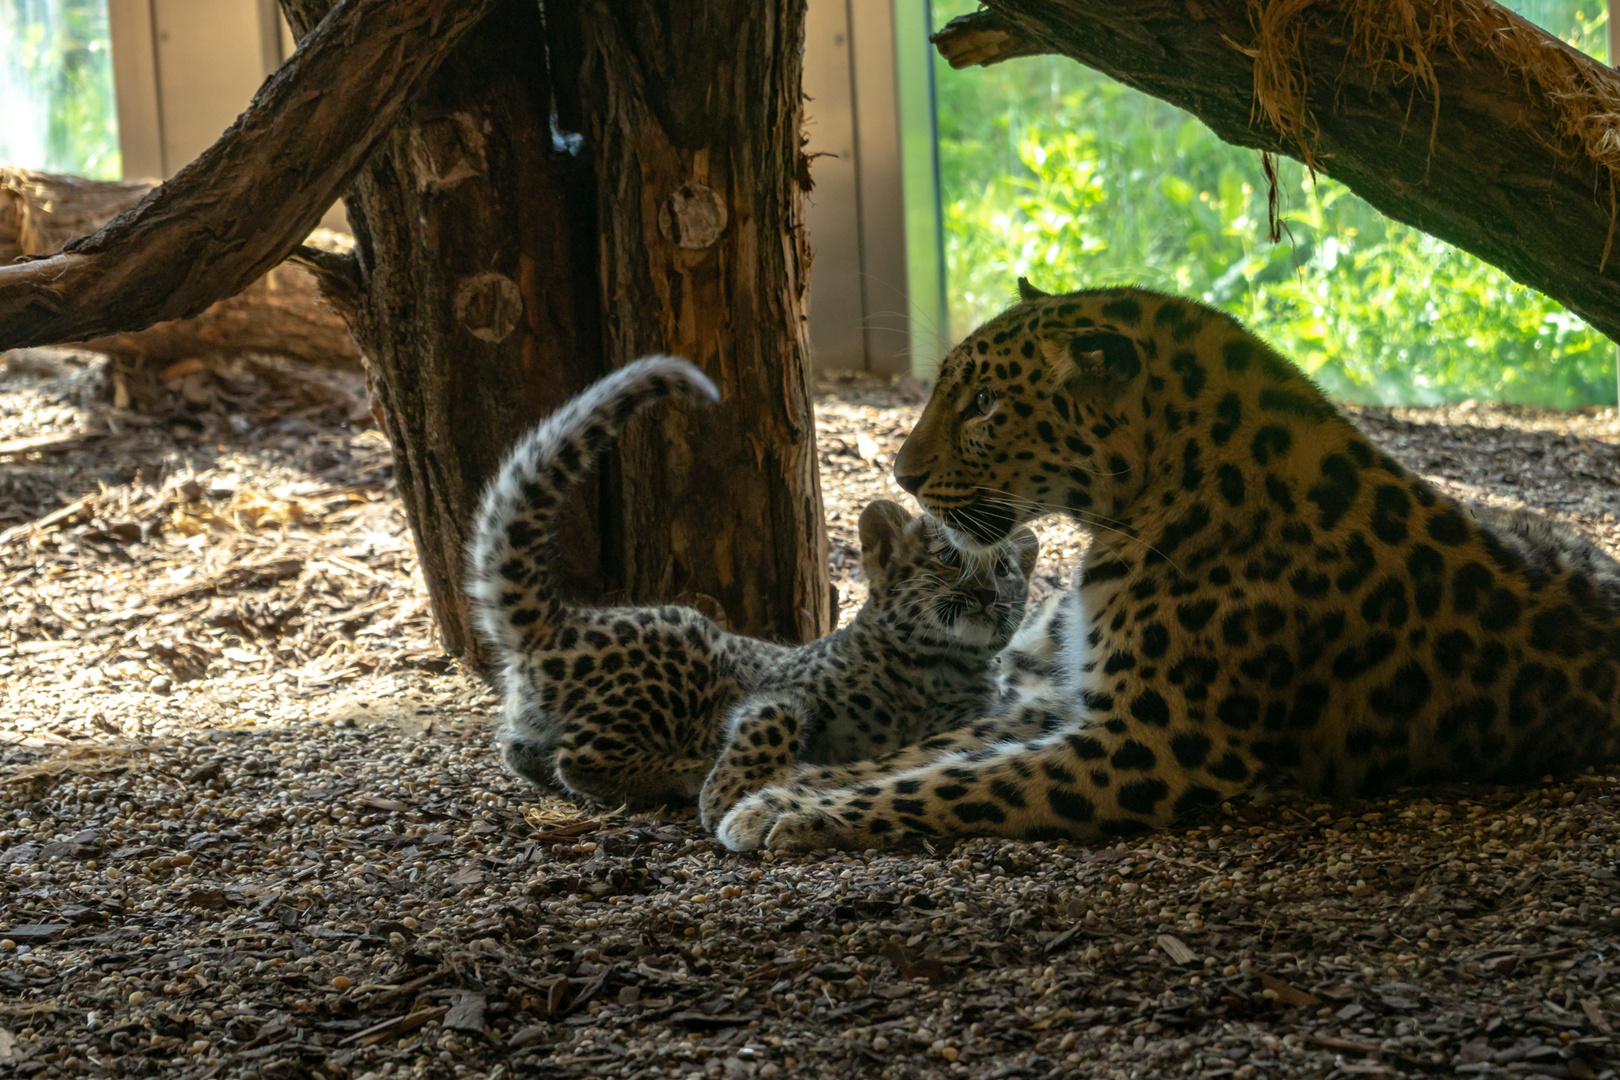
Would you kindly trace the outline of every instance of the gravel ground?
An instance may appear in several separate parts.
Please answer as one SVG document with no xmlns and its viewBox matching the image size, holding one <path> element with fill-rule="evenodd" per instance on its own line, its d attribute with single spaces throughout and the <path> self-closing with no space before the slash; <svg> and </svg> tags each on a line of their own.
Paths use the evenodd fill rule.
<svg viewBox="0 0 1620 1080">
<path fill-rule="evenodd" d="M 44 361 L 12 367 L 0 390 L 0 1069 L 17 1076 L 311 1077 L 490 1076 L 1262 1077 L 1616 1075 L 1620 936 L 1620 774 L 1591 774 L 1530 790 L 1457 788 L 1334 807 L 1278 791 L 1224 805 L 1196 827 L 1110 848 L 975 840 L 912 853 L 736 856 L 717 848 L 686 814 L 599 814 L 535 796 L 494 768 L 487 746 L 488 690 L 437 654 L 384 443 L 357 423 L 356 386 L 316 386 L 288 413 L 285 372 L 189 371 L 175 378 L 183 407 L 159 419 L 100 407 L 97 369 Z M 1468 405 L 1441 410 L 1361 410 L 1371 434 L 1449 490 L 1509 505 L 1537 505 L 1620 551 L 1620 428 L 1612 409 L 1565 415 Z M 834 568 L 848 615 L 861 601 L 853 524 L 865 500 L 900 496 L 886 468 L 917 410 L 920 387 L 860 381 L 824 386 L 817 405 Z M 1070 527 L 1048 526 L 1039 592 L 1055 587 L 1085 539 Z"/>
</svg>

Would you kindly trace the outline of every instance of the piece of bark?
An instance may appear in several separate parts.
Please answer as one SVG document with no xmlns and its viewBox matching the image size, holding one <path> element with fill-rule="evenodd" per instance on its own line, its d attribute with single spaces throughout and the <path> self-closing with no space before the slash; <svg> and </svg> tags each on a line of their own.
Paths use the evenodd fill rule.
<svg viewBox="0 0 1620 1080">
<path fill-rule="evenodd" d="M 1062 54 L 1195 114 L 1225 141 L 1297 158 L 1346 185 L 1384 213 L 1460 247 L 1564 304 L 1611 337 L 1620 338 L 1620 245 L 1613 245 L 1620 146 L 1612 138 L 1613 116 L 1620 112 L 1620 75 L 1499 5 L 1483 0 L 1416 0 L 1394 5 L 1355 0 L 1163 0 L 984 0 L 988 10 L 956 19 L 933 38 L 952 66 L 987 64 L 1038 53 Z"/>
<path fill-rule="evenodd" d="M 155 322 L 198 315 L 214 302 L 237 293 L 287 257 L 307 237 L 465 31 L 484 17 L 495 0 L 421 0 L 407 5 L 384 0 L 342 0 L 299 46 L 226 133 L 197 159 L 89 237 L 76 240 L 54 255 L 0 267 L 0 349 L 78 340 L 144 328 Z"/>
</svg>

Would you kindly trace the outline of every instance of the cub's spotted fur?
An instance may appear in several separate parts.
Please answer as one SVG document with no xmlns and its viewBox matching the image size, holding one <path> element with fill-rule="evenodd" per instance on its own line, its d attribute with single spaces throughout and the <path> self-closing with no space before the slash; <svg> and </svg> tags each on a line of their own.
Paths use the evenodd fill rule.
<svg viewBox="0 0 1620 1080">
<path fill-rule="evenodd" d="M 983 553 L 965 554 L 935 518 L 912 517 L 896 503 L 880 499 L 865 508 L 859 521 L 863 568 L 869 583 L 869 598 L 850 624 L 781 658 L 765 672 L 758 689 L 729 713 L 722 752 L 700 795 L 700 815 L 705 828 L 716 829 L 724 814 L 745 794 L 789 779 L 797 765 L 862 761 L 964 724 L 983 714 L 991 701 L 996 660 L 1020 626 L 1039 546 L 1032 532 L 1022 528 Z"/>
<path fill-rule="evenodd" d="M 551 569 L 556 515 L 570 487 L 584 474 L 637 410 L 664 397 L 702 404 L 718 399 L 710 380 L 684 360 L 656 356 L 632 364 L 593 385 L 520 441 L 483 497 L 471 551 L 470 590 L 480 628 L 497 651 L 503 703 L 496 739 L 507 767 L 538 785 L 558 784 L 575 795 L 606 802 L 690 801 L 702 788 L 705 819 L 712 822 L 747 791 L 785 778 L 798 760 L 821 762 L 868 757 L 973 718 L 986 706 L 993 660 L 1020 624 L 1037 547 L 1032 532 L 1020 530 L 987 551 L 964 556 L 935 519 L 913 518 L 894 502 L 874 502 L 859 523 L 871 598 L 848 627 L 796 650 L 726 632 L 698 612 L 677 606 L 597 608 L 569 606 L 556 596 Z"/>
<path fill-rule="evenodd" d="M 994 717 L 876 762 L 758 793 L 740 804 L 720 830 L 732 847 L 867 847 L 911 834 L 1101 839 L 1142 834 L 1275 775 L 1334 798 L 1370 794 L 1398 784 L 1462 780 L 1520 782 L 1614 760 L 1620 750 L 1620 566 L 1600 549 L 1537 516 L 1471 507 L 1444 495 L 1375 448 L 1298 370 L 1226 315 L 1193 302 L 1122 287 L 1049 297 L 1021 284 L 1024 301 L 979 329 L 946 357 L 930 401 L 895 462 L 896 479 L 962 536 L 984 544 L 1044 512 L 1067 512 L 1095 533 L 1069 594 L 1068 644 L 1052 663 L 1048 685 L 1029 688 Z"/>
</svg>

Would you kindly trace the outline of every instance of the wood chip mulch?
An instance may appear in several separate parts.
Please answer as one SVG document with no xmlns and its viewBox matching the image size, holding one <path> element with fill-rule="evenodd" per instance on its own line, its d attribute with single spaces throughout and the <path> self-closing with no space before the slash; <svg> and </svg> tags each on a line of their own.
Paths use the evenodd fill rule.
<svg viewBox="0 0 1620 1080">
<path fill-rule="evenodd" d="M 46 357 L 0 377 L 0 1074 L 24 1077 L 322 1078 L 449 1077 L 1176 1077 L 1615 1076 L 1620 1060 L 1620 773 L 1593 773 L 1532 789 L 1457 788 L 1339 806 L 1276 791 L 1226 804 L 1194 828 L 1106 848 L 975 840 L 910 853 L 728 855 L 684 813 L 626 816 L 539 798 L 495 768 L 487 747 L 488 689 L 439 655 L 382 440 L 359 424 L 358 386 L 294 395 L 264 372 L 188 370 L 175 416 L 156 419 L 107 406 L 95 365 Z M 1620 427 L 1613 409 L 1564 414 L 1468 405 L 1440 410 L 1357 410 L 1373 437 L 1454 493 L 1545 509 L 1620 552 Z M 860 380 L 822 386 L 817 413 L 834 569 L 848 615 L 860 602 L 855 516 L 871 497 L 901 498 L 886 469 L 918 409 L 921 387 Z M 1045 527 L 1041 591 L 1057 587 L 1085 537 L 1062 525 Z"/>
</svg>

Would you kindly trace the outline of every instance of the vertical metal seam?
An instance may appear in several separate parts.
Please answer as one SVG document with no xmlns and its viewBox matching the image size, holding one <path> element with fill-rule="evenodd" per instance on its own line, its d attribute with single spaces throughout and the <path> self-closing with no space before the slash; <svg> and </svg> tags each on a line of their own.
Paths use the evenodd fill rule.
<svg viewBox="0 0 1620 1080">
<path fill-rule="evenodd" d="M 156 8 L 156 0 L 145 0 L 148 11 L 154 77 L 153 82 L 158 145 L 158 157 L 162 178 L 166 179 L 173 174 L 169 163 L 165 124 L 165 111 L 161 54 L 159 47 L 159 29 Z"/>
<path fill-rule="evenodd" d="M 862 360 L 861 370 L 869 372 L 873 369 L 872 352 L 869 334 L 872 315 L 868 308 L 868 300 L 865 282 L 868 276 L 867 263 L 868 246 L 863 209 L 863 180 L 861 140 L 861 110 L 855 56 L 856 23 L 853 7 L 855 0 L 844 0 L 845 14 L 845 48 L 850 90 L 851 146 L 854 200 L 853 212 L 857 239 Z"/>
</svg>

